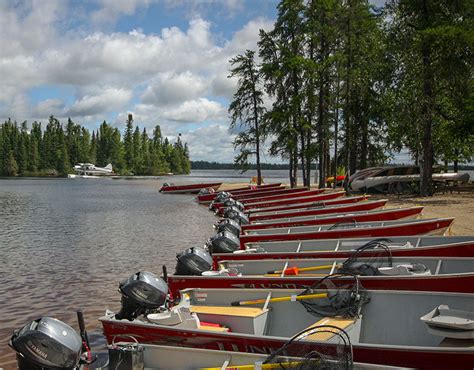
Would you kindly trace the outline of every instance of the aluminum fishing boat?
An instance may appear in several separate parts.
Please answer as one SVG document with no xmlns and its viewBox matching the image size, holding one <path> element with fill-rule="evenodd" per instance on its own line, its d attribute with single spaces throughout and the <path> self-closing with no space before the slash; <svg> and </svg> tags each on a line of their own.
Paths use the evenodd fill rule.
<svg viewBox="0 0 474 370">
<path fill-rule="evenodd" d="M 374 201 L 366 201 L 367 197 L 361 196 L 363 197 L 345 197 L 332 200 L 322 201 L 292 206 L 276 209 L 264 209 L 254 210 L 249 212 L 249 219 L 250 223 L 258 221 L 271 220 L 286 219 L 294 217 L 300 217 L 321 215 L 330 214 L 343 214 L 351 212 L 364 211 L 372 210 L 384 207 L 388 201 L 387 199 L 383 199 Z"/>
<path fill-rule="evenodd" d="M 322 361 L 327 365 L 343 370 L 381 370 L 380 365 L 361 363 L 340 363 L 343 361 L 323 353 L 324 360 L 316 356 L 309 358 L 303 355 L 299 357 L 293 356 L 276 356 L 270 359 L 270 355 L 254 353 L 223 351 L 198 348 L 191 348 L 163 345 L 141 344 L 126 342 L 115 343 L 117 350 L 130 353 L 143 352 L 143 365 L 146 370 L 235 370 L 298 369 L 306 365 L 305 369 L 309 369 L 313 362 L 315 367 L 320 366 Z M 122 359 L 115 355 L 118 359 L 101 370 L 115 370 L 118 365 L 125 366 Z M 384 365 L 382 370 L 400 370 L 406 368 L 395 367 Z M 136 370 L 131 363 L 129 367 L 122 370 Z M 303 345 L 300 349 L 305 350 Z"/>
<path fill-rule="evenodd" d="M 250 202 L 243 204 L 245 212 L 249 211 L 253 209 L 257 209 L 261 210 L 266 208 L 277 207 L 282 207 L 284 210 L 286 206 L 294 206 L 298 204 L 305 204 L 313 202 L 317 203 L 321 201 L 330 200 L 343 197 L 345 194 L 345 192 L 326 192 L 315 195 L 308 195 L 292 197 L 283 199 L 273 200 L 265 200 L 261 199 L 257 202 Z M 221 206 L 216 209 L 222 214 L 225 207 L 223 203 Z M 302 192 L 297 194 L 303 194 Z"/>
<path fill-rule="evenodd" d="M 455 218 L 437 218 L 420 220 L 371 222 L 347 225 L 349 226 L 339 224 L 315 226 L 305 226 L 290 228 L 269 229 L 257 230 L 248 230 L 246 235 L 240 235 L 240 241 L 241 249 L 244 249 L 245 243 L 251 243 L 269 241 L 300 240 L 341 238 L 370 237 L 384 237 L 408 235 L 443 235 L 453 222 Z"/>
<path fill-rule="evenodd" d="M 239 188 L 231 189 L 225 191 L 226 192 L 233 195 L 258 193 L 256 192 L 271 190 L 280 190 L 286 188 L 281 186 L 281 183 L 274 183 L 270 184 L 266 184 L 254 186 L 248 186 Z M 215 192 L 204 192 L 196 197 L 196 200 L 200 203 L 210 203 L 216 196 L 224 191 L 219 191 Z"/>
<path fill-rule="evenodd" d="M 198 193 L 202 189 L 212 189 L 216 190 L 223 183 L 219 182 L 215 182 L 211 183 L 201 183 L 193 184 L 177 185 L 165 183 L 163 185 L 159 191 L 163 193 Z"/>
<path fill-rule="evenodd" d="M 346 259 L 302 259 L 280 260 L 266 259 L 239 261 L 231 260 L 223 260 L 219 262 L 217 271 L 208 271 L 199 276 L 169 275 L 167 282 L 173 295 L 177 295 L 179 291 L 188 288 L 269 288 L 273 289 L 296 288 L 304 288 L 312 286 L 317 283 L 328 274 L 344 272 L 358 275 L 363 286 L 368 289 L 379 290 L 399 290 L 474 293 L 474 258 L 434 257 L 392 257 L 388 249 L 379 251 L 379 255 L 372 257 L 361 257 L 362 251 L 356 251 Z M 337 283 L 348 284 L 348 279 L 338 279 Z"/>
<path fill-rule="evenodd" d="M 290 259 L 313 258 L 348 258 L 357 250 L 362 248 L 371 243 L 375 250 L 365 249 L 360 256 L 378 256 L 380 252 L 375 248 L 380 247 L 389 248 L 392 257 L 474 257 L 474 236 L 400 236 L 380 239 L 374 238 L 321 239 L 319 240 L 289 241 L 250 243 L 246 245 L 246 249 L 231 253 L 213 253 L 214 264 L 224 260 L 233 260 L 237 261 L 261 259 Z"/>
<path fill-rule="evenodd" d="M 138 277 L 121 284 L 123 302 L 121 311 L 117 314 L 110 312 L 100 318 L 104 333 L 109 343 L 114 339 L 130 342 L 129 334 L 144 343 L 244 352 L 270 353 L 280 348 L 283 355 L 293 355 L 291 347 L 283 347 L 292 338 L 301 338 L 308 350 L 325 351 L 332 348 L 336 350 L 339 337 L 333 332 L 318 330 L 324 325 L 334 327 L 350 339 L 354 361 L 410 367 L 421 369 L 471 369 L 474 362 L 474 349 L 471 342 L 474 337 L 474 294 L 453 293 L 365 290 L 357 279 L 343 288 L 335 286 L 333 277 L 326 279 L 313 289 L 300 290 L 290 289 L 269 290 L 261 289 L 188 289 L 182 291 L 180 303 L 167 309 L 162 308 L 163 300 L 155 298 L 153 289 L 148 287 L 156 282 Z M 133 295 L 123 294 L 132 281 L 135 288 L 127 291 Z M 155 301 L 160 306 L 150 309 Z"/>
<path fill-rule="evenodd" d="M 268 221 L 256 222 L 241 226 L 242 231 L 263 229 L 282 228 L 328 224 L 337 223 L 342 221 L 351 222 L 351 221 L 362 222 L 388 220 L 411 219 L 420 216 L 424 207 L 420 206 L 419 207 L 399 208 L 387 209 L 372 211 L 363 211 L 340 215 L 318 216 L 296 217 L 285 220 L 278 221 L 272 220 Z"/>
</svg>

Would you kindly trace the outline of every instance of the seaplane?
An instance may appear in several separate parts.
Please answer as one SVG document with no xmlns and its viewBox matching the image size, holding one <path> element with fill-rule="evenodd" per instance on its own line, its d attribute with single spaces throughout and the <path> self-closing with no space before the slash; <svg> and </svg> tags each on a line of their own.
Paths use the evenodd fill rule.
<svg viewBox="0 0 474 370">
<path fill-rule="evenodd" d="M 79 163 L 74 166 L 75 174 L 69 174 L 68 177 L 71 178 L 96 178 L 102 176 L 110 176 L 114 175 L 113 169 L 111 163 L 104 167 L 98 167 L 93 164 L 89 163 Z"/>
</svg>

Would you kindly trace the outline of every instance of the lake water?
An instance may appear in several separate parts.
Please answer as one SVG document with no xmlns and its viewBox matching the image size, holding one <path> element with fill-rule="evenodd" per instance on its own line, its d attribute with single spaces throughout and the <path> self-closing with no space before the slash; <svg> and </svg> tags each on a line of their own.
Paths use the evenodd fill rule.
<svg viewBox="0 0 474 370">
<path fill-rule="evenodd" d="M 170 179 L 139 180 L 84 179 L 0 179 L 0 259 L 2 263 L 0 275 L 0 367 L 7 369 L 15 368 L 14 352 L 6 345 L 14 329 L 20 328 L 29 321 L 43 315 L 51 315 L 77 328 L 75 310 L 83 309 L 89 331 L 100 330 L 97 319 L 108 308 L 115 310 L 119 309 L 120 295 L 117 291 L 119 281 L 140 270 L 147 270 L 160 275 L 163 263 L 167 265 L 170 272 L 174 271 L 176 253 L 192 246 L 202 246 L 214 232 L 212 226 L 216 218 L 207 208 L 194 202 L 192 195 L 165 195 L 158 192 L 161 183 Z M 200 177 L 187 177 L 188 182 L 198 182 Z M 172 180 L 185 182 L 184 176 Z"/>
</svg>

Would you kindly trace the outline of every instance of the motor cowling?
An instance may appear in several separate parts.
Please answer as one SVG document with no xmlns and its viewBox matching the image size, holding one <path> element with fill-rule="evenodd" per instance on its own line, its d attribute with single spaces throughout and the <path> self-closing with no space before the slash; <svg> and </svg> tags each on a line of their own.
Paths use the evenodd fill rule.
<svg viewBox="0 0 474 370">
<path fill-rule="evenodd" d="M 227 218 L 220 220 L 215 226 L 215 227 L 218 233 L 219 232 L 227 231 L 233 234 L 238 237 L 240 236 L 241 231 L 241 227 L 239 223 L 233 219 Z"/>
<path fill-rule="evenodd" d="M 245 210 L 244 209 L 244 205 L 240 202 L 232 198 L 227 198 L 223 203 L 224 207 L 231 207 L 233 206 L 241 211 Z"/>
<path fill-rule="evenodd" d="M 237 208 L 232 206 L 233 207 L 228 207 L 224 209 L 223 213 L 223 217 L 226 218 L 232 219 L 239 223 L 240 224 L 248 224 L 249 222 L 249 218 L 241 211 Z"/>
<path fill-rule="evenodd" d="M 206 245 L 213 253 L 231 253 L 240 249 L 240 241 L 238 237 L 227 231 L 217 233 L 217 234 L 209 239 Z"/>
<path fill-rule="evenodd" d="M 144 314 L 150 310 L 158 308 L 166 303 L 168 291 L 168 287 L 165 281 L 150 272 L 144 271 L 142 272 L 138 272 L 119 284 L 119 290 L 122 295 L 122 307 L 120 312 L 114 316 L 117 319 L 127 319 L 131 321 L 139 316 L 139 315 Z"/>
<path fill-rule="evenodd" d="M 42 317 L 27 324 L 21 329 L 14 332 L 9 344 L 17 353 L 18 363 L 19 370 L 60 369 L 77 369 L 81 357 L 82 349 L 82 340 L 80 336 L 73 328 L 59 320 L 49 317 Z"/>
<path fill-rule="evenodd" d="M 175 271 L 175 275 L 201 275 L 203 271 L 208 271 L 212 269 L 212 264 L 213 262 L 212 257 L 207 251 L 202 248 L 196 247 L 191 247 L 180 253 L 176 255 L 177 262 Z"/>
</svg>

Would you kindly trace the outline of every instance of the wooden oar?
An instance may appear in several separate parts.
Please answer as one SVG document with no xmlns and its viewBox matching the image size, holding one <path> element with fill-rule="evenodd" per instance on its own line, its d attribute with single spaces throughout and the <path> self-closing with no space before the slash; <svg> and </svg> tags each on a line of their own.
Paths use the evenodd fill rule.
<svg viewBox="0 0 474 370">
<path fill-rule="evenodd" d="M 316 271 L 321 270 L 332 269 L 333 267 L 338 268 L 342 266 L 342 264 L 335 264 L 337 265 L 331 264 L 333 265 L 326 265 L 309 267 L 299 268 L 295 266 L 296 267 L 290 267 L 284 270 L 280 270 L 270 271 L 266 274 L 280 274 L 284 273 L 284 275 L 297 275 L 301 272 L 308 271 Z"/>
<path fill-rule="evenodd" d="M 326 293 L 317 293 L 315 294 L 304 295 L 302 296 L 294 295 L 290 296 L 273 298 L 270 299 L 269 302 L 273 302 L 294 301 L 306 299 L 310 299 L 325 298 L 329 295 Z M 260 299 L 244 301 L 235 301 L 231 303 L 232 306 L 236 306 L 251 305 L 264 303 L 268 300 L 266 298 L 264 299 Z"/>
</svg>

